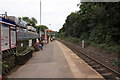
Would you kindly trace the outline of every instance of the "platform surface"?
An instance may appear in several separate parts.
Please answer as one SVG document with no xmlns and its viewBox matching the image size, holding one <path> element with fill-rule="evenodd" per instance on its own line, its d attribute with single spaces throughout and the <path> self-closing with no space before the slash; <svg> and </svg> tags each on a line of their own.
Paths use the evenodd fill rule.
<svg viewBox="0 0 120 80">
<path fill-rule="evenodd" d="M 50 44 L 45 45 L 44 50 L 36 52 L 33 53 L 33 57 L 24 65 L 22 66 L 17 70 L 11 74 L 6 77 L 11 78 L 103 78 L 102 76 L 93 69 L 86 63 L 80 58 L 72 51 L 63 44 L 57 41 L 53 41 L 53 42 L 48 43 Z"/>
</svg>

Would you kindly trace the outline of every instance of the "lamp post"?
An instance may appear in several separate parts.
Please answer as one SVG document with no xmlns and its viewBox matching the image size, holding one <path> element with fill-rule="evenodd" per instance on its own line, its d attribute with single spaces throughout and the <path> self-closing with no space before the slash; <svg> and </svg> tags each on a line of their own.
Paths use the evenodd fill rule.
<svg viewBox="0 0 120 80">
<path fill-rule="evenodd" d="M 41 0 L 40 1 L 40 26 L 41 24 L 41 6 L 42 8 L 41 4 Z"/>
<path fill-rule="evenodd" d="M 41 26 L 41 6 L 42 8 L 41 4 L 41 0 L 40 1 L 40 24 Z M 42 36 L 40 26 L 39 28 L 38 30 L 39 30 L 40 39 L 41 41 L 41 34 Z"/>
<path fill-rule="evenodd" d="M 51 40 L 51 32 L 49 32 L 49 43 Z M 51 27 L 51 24 L 49 24 L 49 27 Z"/>
<path fill-rule="evenodd" d="M 45 43 L 47 43 L 47 30 L 49 29 L 45 29 Z"/>
</svg>

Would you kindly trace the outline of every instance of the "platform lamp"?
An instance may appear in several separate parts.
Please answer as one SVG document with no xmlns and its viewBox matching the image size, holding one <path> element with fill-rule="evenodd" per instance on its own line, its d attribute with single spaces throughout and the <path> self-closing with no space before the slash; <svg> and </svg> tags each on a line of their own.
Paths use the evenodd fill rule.
<svg viewBox="0 0 120 80">
<path fill-rule="evenodd" d="M 38 29 L 39 30 L 38 33 L 40 37 L 39 41 L 40 39 L 41 41 L 41 28 L 39 26 Z M 41 0 L 40 1 L 40 26 L 41 24 Z"/>
<path fill-rule="evenodd" d="M 41 6 L 42 8 L 41 4 L 41 0 L 40 1 L 40 26 L 41 24 Z"/>
</svg>

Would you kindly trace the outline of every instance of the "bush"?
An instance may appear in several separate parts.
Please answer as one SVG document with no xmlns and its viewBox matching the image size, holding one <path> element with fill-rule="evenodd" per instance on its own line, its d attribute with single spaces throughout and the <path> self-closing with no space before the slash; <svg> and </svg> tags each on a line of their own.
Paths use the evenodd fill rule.
<svg viewBox="0 0 120 80">
<path fill-rule="evenodd" d="M 80 43 L 82 41 L 78 38 L 72 37 L 67 37 L 69 38 L 64 38 L 64 40 L 74 43 Z"/>
<path fill-rule="evenodd" d="M 119 45 L 115 45 L 115 43 L 113 47 L 113 45 L 106 44 L 108 43 L 104 44 L 106 43 L 102 44 L 95 43 L 89 40 L 85 40 L 85 44 L 88 45 L 92 46 L 99 47 L 109 50 L 115 52 L 120 53 L 120 46 Z M 74 43 L 81 43 L 82 39 L 73 37 L 67 37 L 69 38 L 64 38 L 63 40 Z"/>
<path fill-rule="evenodd" d="M 118 45 L 114 46 L 111 46 L 106 49 L 119 53 L 120 53 L 120 46 Z"/>
<path fill-rule="evenodd" d="M 113 45 L 109 46 L 108 44 L 100 44 L 92 43 L 89 45 L 93 46 L 100 47 L 114 52 L 119 53 L 120 53 L 120 46 L 118 45 L 111 46 Z"/>
<path fill-rule="evenodd" d="M 17 56 L 24 54 L 27 52 L 31 51 L 35 51 L 36 50 L 32 47 L 26 47 L 28 48 L 20 53 L 16 52 L 18 53 Z"/>
<path fill-rule="evenodd" d="M 113 65 L 113 66 L 117 66 L 120 67 L 120 60 L 118 59 L 112 59 L 111 62 Z"/>
</svg>

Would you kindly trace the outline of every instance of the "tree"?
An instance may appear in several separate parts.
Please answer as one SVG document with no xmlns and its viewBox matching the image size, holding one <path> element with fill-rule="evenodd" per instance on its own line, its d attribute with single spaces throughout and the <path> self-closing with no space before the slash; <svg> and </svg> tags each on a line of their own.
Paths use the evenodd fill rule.
<svg viewBox="0 0 120 80">
<path fill-rule="evenodd" d="M 22 17 L 22 20 L 26 21 L 28 24 L 34 27 L 36 26 L 37 22 L 37 20 L 33 17 L 31 18 L 27 17 Z"/>
<path fill-rule="evenodd" d="M 38 25 L 40 26 L 35 26 L 36 29 L 39 30 L 43 31 L 43 33 L 45 29 L 48 29 L 48 27 L 44 25 Z"/>
<path fill-rule="evenodd" d="M 30 20 L 30 25 L 31 23 L 33 27 L 34 26 L 37 24 L 37 21 L 33 16 Z"/>
<path fill-rule="evenodd" d="M 111 42 L 115 44 L 120 44 L 120 27 L 119 29 L 120 25 L 120 16 L 119 18 L 120 14 L 120 2 L 114 3 L 115 2 L 111 3 L 101 3 L 103 2 L 99 3 L 94 3 L 96 2 L 92 3 L 87 2 L 85 3 L 81 3 L 80 6 L 78 5 L 80 8 L 80 10 L 76 12 L 72 13 L 69 15 L 68 15 L 62 28 L 60 29 L 59 33 L 63 35 L 63 33 L 66 38 L 66 36 L 71 37 L 75 37 L 83 39 L 85 39 L 98 43 L 106 43 L 111 44 Z"/>
</svg>

